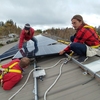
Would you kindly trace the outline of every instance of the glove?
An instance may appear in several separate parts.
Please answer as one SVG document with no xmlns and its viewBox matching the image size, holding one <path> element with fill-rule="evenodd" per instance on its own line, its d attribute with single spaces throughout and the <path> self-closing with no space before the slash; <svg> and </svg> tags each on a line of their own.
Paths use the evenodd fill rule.
<svg viewBox="0 0 100 100">
<path fill-rule="evenodd" d="M 19 50 L 22 50 L 22 48 L 19 48 Z"/>
<path fill-rule="evenodd" d="M 26 53 L 21 49 L 19 50 L 23 57 L 26 57 Z"/>
</svg>

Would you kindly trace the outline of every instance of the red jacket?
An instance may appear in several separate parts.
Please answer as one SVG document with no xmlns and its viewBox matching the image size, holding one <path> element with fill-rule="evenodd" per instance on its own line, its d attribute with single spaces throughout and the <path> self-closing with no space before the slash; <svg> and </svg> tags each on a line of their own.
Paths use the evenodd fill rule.
<svg viewBox="0 0 100 100">
<path fill-rule="evenodd" d="M 75 35 L 74 42 L 73 40 L 74 44 L 76 42 L 88 45 L 89 46 L 96 46 L 100 44 L 99 36 L 98 35 L 94 29 L 93 28 L 85 27 L 86 25 L 82 26 L 80 26 Z M 68 47 L 64 49 L 64 51 L 69 52 L 70 50 L 70 44 Z"/>
<path fill-rule="evenodd" d="M 22 48 L 22 46 L 24 42 L 24 40 L 28 41 L 28 40 L 32 39 L 32 38 L 34 35 L 34 29 L 32 28 L 30 28 L 30 35 L 26 34 L 24 29 L 21 31 L 19 43 L 19 48 Z"/>
<path fill-rule="evenodd" d="M 5 90 L 9 90 L 13 88 L 22 78 L 22 73 L 9 72 L 7 73 L 3 76 L 3 89 Z M 15 62 L 19 62 L 19 59 L 15 59 L 17 60 L 13 60 L 7 64 L 3 65 L 2 64 L 2 68 L 7 68 Z M 17 64 L 11 69 L 15 69 L 20 70 L 22 71 L 22 70 L 18 64 Z"/>
</svg>

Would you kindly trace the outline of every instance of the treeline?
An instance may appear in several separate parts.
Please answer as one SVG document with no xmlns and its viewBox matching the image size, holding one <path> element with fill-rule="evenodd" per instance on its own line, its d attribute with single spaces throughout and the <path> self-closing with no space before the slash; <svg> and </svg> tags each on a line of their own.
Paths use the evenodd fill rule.
<svg viewBox="0 0 100 100">
<path fill-rule="evenodd" d="M 0 36 L 8 36 L 8 34 L 13 33 L 19 34 L 21 32 L 21 28 L 20 27 L 15 24 L 17 23 L 15 23 L 11 20 L 6 21 L 4 24 L 4 22 L 0 22 Z"/>
<path fill-rule="evenodd" d="M 57 28 L 50 28 L 52 29 L 48 29 L 43 32 L 44 33 L 46 34 L 44 35 L 48 35 L 52 38 L 57 39 L 55 40 L 62 39 L 68 41 L 69 41 L 71 34 L 72 36 L 75 32 L 76 31 L 72 28 L 67 28 L 63 29 Z"/>
<path fill-rule="evenodd" d="M 61 29 L 59 28 L 54 28 L 48 29 L 43 31 L 39 29 L 37 30 L 35 30 L 35 35 L 42 34 L 43 34 L 55 39 L 60 39 L 60 38 L 64 40 L 69 41 L 71 35 L 75 34 L 75 30 L 72 28 L 67 28 L 69 27 Z M 18 26 L 15 24 L 17 23 L 15 23 L 11 20 L 6 21 L 4 24 L 4 22 L 0 22 L 0 36 L 8 36 L 8 34 L 13 33 L 15 33 L 19 35 L 22 29 Z M 100 35 L 100 25 L 99 27 L 95 27 L 96 30 L 99 35 Z"/>
<path fill-rule="evenodd" d="M 53 28 L 49 29 L 48 29 L 43 32 L 44 34 L 45 32 L 45 36 L 46 35 L 57 40 L 61 38 L 62 39 L 68 41 L 70 41 L 70 36 L 74 35 L 75 33 L 75 29 L 71 28 L 60 29 L 58 28 L 59 29 Z M 100 25 L 99 27 L 95 27 L 96 30 L 98 35 L 100 36 Z"/>
</svg>

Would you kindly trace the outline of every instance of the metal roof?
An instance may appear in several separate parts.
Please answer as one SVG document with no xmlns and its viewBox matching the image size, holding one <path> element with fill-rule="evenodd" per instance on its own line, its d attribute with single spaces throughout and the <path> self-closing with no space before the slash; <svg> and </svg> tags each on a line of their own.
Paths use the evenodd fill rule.
<svg viewBox="0 0 100 100">
<path fill-rule="evenodd" d="M 70 62 L 64 65 L 62 69 L 62 74 L 61 76 L 55 85 L 51 89 L 47 94 L 47 100 L 67 100 L 65 99 L 72 100 L 100 100 L 100 94 L 99 96 L 100 90 L 100 83 L 93 78 L 93 80 L 90 74 L 85 75 L 83 74 L 84 70 L 83 70 L 72 61 L 70 61 Z M 55 80 L 59 73 L 59 68 L 60 70 L 61 63 L 59 63 L 56 67 L 46 70 L 46 75 L 43 79 L 43 81 L 42 82 L 39 78 L 38 81 L 38 92 L 39 100 L 43 100 L 44 94 L 46 91 L 51 85 Z M 33 75 L 31 75 L 29 80 L 25 87 L 11 100 L 34 100 L 34 96 L 33 92 L 34 86 L 34 82 Z M 23 79 L 11 90 L 9 91 L 4 91 L 0 86 L 0 98 L 3 100 L 7 100 L 23 85 L 26 79 L 29 72 L 33 69 L 33 65 L 31 63 L 31 66 L 25 71 Z M 49 56 L 51 57 L 41 58 L 38 62 L 38 66 L 44 67 L 42 68 L 48 67 L 53 65 L 61 59 L 65 57 L 63 56 Z M 1 62 L 4 63 L 4 62 L 5 61 Z"/>
<path fill-rule="evenodd" d="M 47 100 L 100 100 L 100 88 L 99 77 L 94 78 L 90 73 L 86 74 L 84 74 L 84 70 L 85 71 L 81 66 L 77 64 L 72 60 L 71 59 L 68 63 L 64 64 L 63 68 L 62 66 L 62 71 L 61 75 L 59 79 L 56 83 L 50 90 L 47 94 Z M 38 81 L 38 94 L 39 100 L 44 100 L 44 95 L 46 91 L 51 85 L 54 82 L 58 75 L 60 70 L 61 64 L 65 61 L 61 61 L 57 66 L 50 69 L 45 70 L 46 72 L 46 76 L 43 77 L 43 81 L 42 82 L 39 78 Z M 34 100 L 34 96 L 35 97 L 33 92 L 34 86 L 34 81 L 33 74 L 32 74 L 29 79 L 26 85 L 12 100 Z M 27 68 L 24 74 L 24 76 L 22 80 L 11 90 L 9 91 L 4 91 L 1 86 L 0 89 L 0 98 L 3 100 L 7 100 L 23 85 L 26 79 L 28 74 L 33 68 L 34 67 L 32 63 L 30 66 L 30 67 Z M 63 58 L 67 58 L 66 57 L 65 55 L 61 56 L 57 55 L 49 55 L 47 56 L 46 56 L 38 58 L 37 63 L 38 66 L 42 68 L 46 68 L 54 65 L 60 60 Z M 88 61 L 82 65 L 86 65 L 88 64 L 92 61 L 95 61 L 100 59 L 100 58 L 95 56 L 93 57 L 88 59 Z M 12 48 L 14 44 L 10 44 L 1 48 L 0 52 L 1 52 L 5 51 L 8 47 L 12 45 Z M 5 60 L 1 62 L 1 64 L 6 63 L 11 59 L 7 60 Z M 98 74 L 100 73 L 98 72 L 97 72 Z M 93 66 L 95 67 L 94 64 Z M 15 44 L 17 44 L 16 42 Z"/>
</svg>

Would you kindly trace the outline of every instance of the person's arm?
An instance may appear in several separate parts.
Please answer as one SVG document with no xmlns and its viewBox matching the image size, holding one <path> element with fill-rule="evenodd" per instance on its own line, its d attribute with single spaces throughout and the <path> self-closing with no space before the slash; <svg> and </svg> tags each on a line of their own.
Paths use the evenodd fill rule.
<svg viewBox="0 0 100 100">
<path fill-rule="evenodd" d="M 20 35 L 19 45 L 19 49 L 21 49 L 24 41 L 24 32 L 23 29 Z"/>
<path fill-rule="evenodd" d="M 64 54 L 66 51 L 66 53 L 70 52 L 70 45 L 68 46 L 63 50 L 60 51 L 59 54 L 60 55 Z"/>
<path fill-rule="evenodd" d="M 33 28 L 30 29 L 30 30 L 32 34 L 32 38 L 34 36 L 34 32 L 35 32 Z"/>
<path fill-rule="evenodd" d="M 2 87 L 3 87 L 4 90 L 10 90 L 22 79 L 22 75 L 20 75 L 16 74 L 16 76 L 12 78 L 13 79 L 6 81 L 8 82 L 4 82 Z"/>
</svg>

